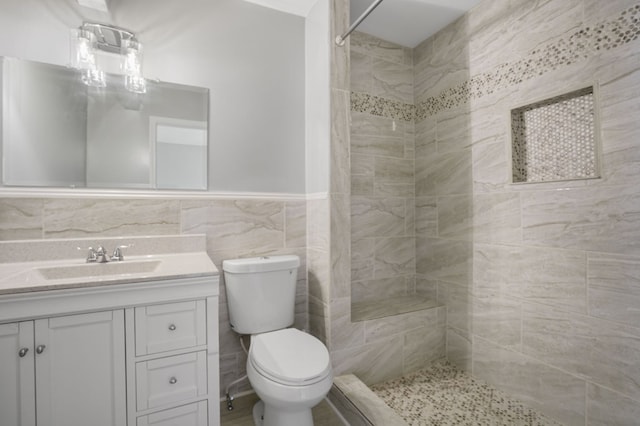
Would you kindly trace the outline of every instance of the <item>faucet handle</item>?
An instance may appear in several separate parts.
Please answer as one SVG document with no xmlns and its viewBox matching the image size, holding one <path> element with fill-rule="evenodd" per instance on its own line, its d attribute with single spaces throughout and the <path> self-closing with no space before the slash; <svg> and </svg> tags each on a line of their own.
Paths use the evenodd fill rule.
<svg viewBox="0 0 640 426">
<path fill-rule="evenodd" d="M 87 263 L 92 263 L 97 261 L 97 254 L 96 250 L 93 249 L 93 247 L 84 248 L 80 247 L 77 247 L 77 250 L 88 250 L 88 252 L 86 260 Z"/>
<path fill-rule="evenodd" d="M 97 259 L 95 260 L 99 263 L 105 263 L 109 262 L 110 259 L 103 246 L 99 245 L 95 252 Z"/>
<path fill-rule="evenodd" d="M 114 261 L 120 261 L 124 260 L 124 256 L 122 250 L 133 246 L 133 244 L 128 244 L 130 245 L 123 245 L 117 246 L 114 250 L 112 257 L 111 255 L 111 260 Z"/>
</svg>

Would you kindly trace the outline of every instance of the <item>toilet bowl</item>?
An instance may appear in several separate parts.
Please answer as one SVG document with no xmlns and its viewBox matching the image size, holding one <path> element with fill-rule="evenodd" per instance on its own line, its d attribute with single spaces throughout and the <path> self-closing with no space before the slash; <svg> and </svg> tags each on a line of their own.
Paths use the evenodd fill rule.
<svg viewBox="0 0 640 426">
<path fill-rule="evenodd" d="M 264 426 L 313 426 L 311 408 L 316 405 L 326 396 L 332 385 L 332 372 L 328 352 L 325 346 L 315 337 L 295 329 L 285 329 L 253 336 L 247 362 L 247 373 L 254 390 L 263 403 L 257 406 L 254 412 L 258 424 Z"/>
</svg>

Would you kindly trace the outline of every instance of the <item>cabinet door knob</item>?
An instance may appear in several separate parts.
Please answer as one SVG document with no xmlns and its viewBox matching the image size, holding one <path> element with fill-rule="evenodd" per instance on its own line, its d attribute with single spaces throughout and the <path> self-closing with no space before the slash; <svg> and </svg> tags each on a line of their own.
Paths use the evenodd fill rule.
<svg viewBox="0 0 640 426">
<path fill-rule="evenodd" d="M 171 331 L 175 331 L 177 327 L 176 326 L 175 324 L 170 324 L 172 325 L 169 325 L 168 329 Z"/>
<path fill-rule="evenodd" d="M 40 345 L 36 347 L 36 353 L 38 354 L 42 354 L 44 351 L 46 347 L 45 345 Z"/>
<path fill-rule="evenodd" d="M 176 384 L 177 382 L 177 381 L 176 377 L 171 377 L 169 381 L 170 384 Z"/>
<path fill-rule="evenodd" d="M 18 353 L 20 358 L 25 357 L 29 350 L 28 348 L 21 348 Z"/>
</svg>

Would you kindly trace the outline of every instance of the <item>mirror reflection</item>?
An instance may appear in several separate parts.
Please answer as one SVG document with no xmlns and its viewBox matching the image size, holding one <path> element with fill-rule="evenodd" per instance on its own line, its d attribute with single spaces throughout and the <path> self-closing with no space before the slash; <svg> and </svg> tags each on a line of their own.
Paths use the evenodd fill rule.
<svg viewBox="0 0 640 426">
<path fill-rule="evenodd" d="M 208 120 L 208 89 L 169 83 L 148 81 L 147 92 L 141 95 L 124 89 L 122 76 L 106 74 L 107 85 L 103 88 L 89 87 L 82 83 L 78 71 L 70 68 L 10 58 L 0 58 L 2 137 L 2 167 L 3 185 L 10 186 L 166 189 L 207 190 Z"/>
</svg>

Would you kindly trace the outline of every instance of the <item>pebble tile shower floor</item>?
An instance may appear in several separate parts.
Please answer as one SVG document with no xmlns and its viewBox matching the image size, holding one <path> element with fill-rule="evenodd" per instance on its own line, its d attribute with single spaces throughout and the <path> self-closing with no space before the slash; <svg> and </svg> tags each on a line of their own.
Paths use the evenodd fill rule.
<svg viewBox="0 0 640 426">
<path fill-rule="evenodd" d="M 394 380 L 371 386 L 372 391 L 402 417 L 411 426 L 447 426 L 452 425 L 485 426 L 557 426 L 561 424 L 527 407 L 522 403 L 478 380 L 473 378 L 446 361 L 441 361 L 428 368 Z"/>
</svg>

